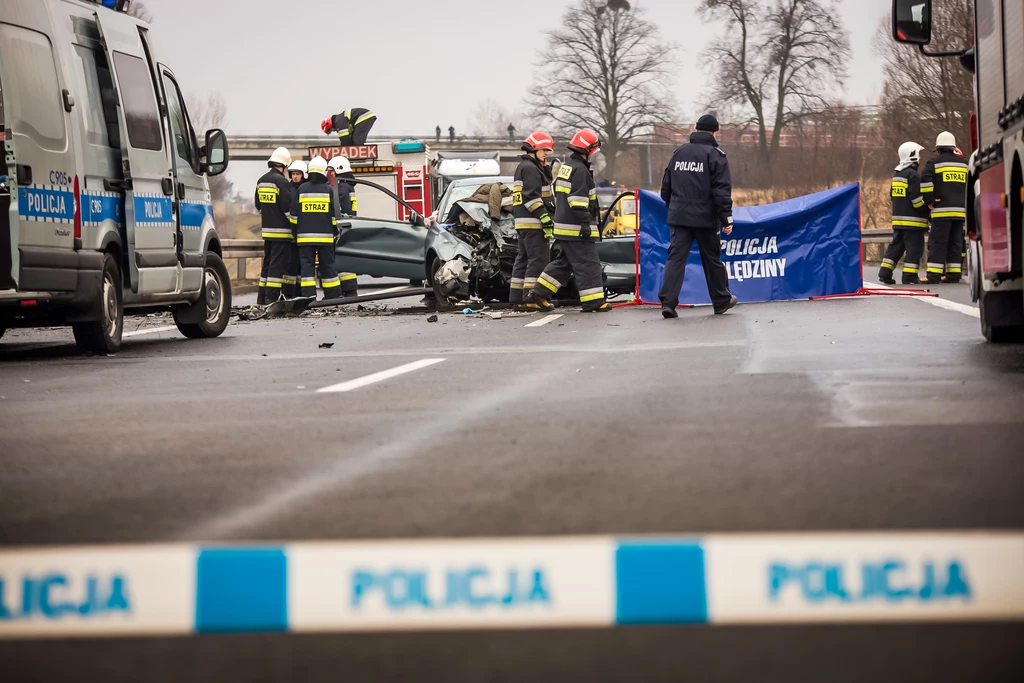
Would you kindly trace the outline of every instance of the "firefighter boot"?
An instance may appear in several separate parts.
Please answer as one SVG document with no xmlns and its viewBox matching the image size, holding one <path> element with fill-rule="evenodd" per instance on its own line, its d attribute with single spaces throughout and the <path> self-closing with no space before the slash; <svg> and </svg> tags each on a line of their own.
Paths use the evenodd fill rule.
<svg viewBox="0 0 1024 683">
<path fill-rule="evenodd" d="M 590 308 L 581 308 L 582 312 L 596 312 L 600 313 L 609 312 L 612 310 L 612 306 L 609 302 L 605 301 L 598 306 Z"/>
<path fill-rule="evenodd" d="M 883 266 L 880 270 L 878 276 L 879 282 L 888 285 L 894 285 L 896 284 L 895 280 L 892 275 L 892 270 L 887 268 Z"/>
<path fill-rule="evenodd" d="M 549 312 L 554 310 L 555 306 L 546 299 L 537 295 L 531 290 L 525 297 L 525 302 L 516 306 L 515 310 L 522 311 L 532 311 Z"/>
</svg>

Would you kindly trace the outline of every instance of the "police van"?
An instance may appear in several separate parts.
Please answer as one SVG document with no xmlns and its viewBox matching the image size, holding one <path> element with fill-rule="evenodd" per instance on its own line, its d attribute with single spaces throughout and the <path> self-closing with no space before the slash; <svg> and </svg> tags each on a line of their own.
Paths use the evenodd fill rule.
<svg viewBox="0 0 1024 683">
<path fill-rule="evenodd" d="M 176 76 L 160 59 L 152 29 L 125 13 L 127 0 L 1 0 L 0 5 L 0 137 L 5 151 L 0 161 L 0 335 L 10 327 L 70 325 L 82 351 L 104 354 L 119 350 L 125 313 L 171 310 L 178 329 L 189 338 L 216 337 L 224 331 L 230 318 L 231 288 L 214 219 L 207 177 L 224 173 L 229 162 L 226 136 L 219 128 L 205 132 L 204 144 L 198 144 Z"/>
</svg>

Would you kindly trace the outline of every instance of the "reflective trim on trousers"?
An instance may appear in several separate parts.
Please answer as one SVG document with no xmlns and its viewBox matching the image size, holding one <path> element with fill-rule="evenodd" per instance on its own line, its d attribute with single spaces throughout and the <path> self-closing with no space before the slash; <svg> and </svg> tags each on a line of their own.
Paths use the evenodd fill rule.
<svg viewBox="0 0 1024 683">
<path fill-rule="evenodd" d="M 929 262 L 927 265 L 927 273 L 933 273 L 942 274 L 944 271 L 944 264 L 940 263 L 936 263 Z"/>
<path fill-rule="evenodd" d="M 341 282 L 349 281 L 357 279 L 358 275 L 353 273 L 342 273 L 338 275 Z"/>
<path fill-rule="evenodd" d="M 541 285 L 548 289 L 555 294 L 562 286 L 561 283 L 546 274 L 542 274 L 538 277 L 537 284 Z"/>
<path fill-rule="evenodd" d="M 602 286 L 597 288 L 593 288 L 580 290 L 580 299 L 581 303 L 592 301 L 604 298 L 604 291 Z"/>
<path fill-rule="evenodd" d="M 931 214 L 932 219 L 966 219 L 966 213 L 965 209 L 946 209 L 944 210 L 933 210 Z"/>
<path fill-rule="evenodd" d="M 325 289 L 333 288 L 340 286 L 340 279 L 337 277 L 333 277 L 335 278 L 321 279 L 321 286 Z"/>
<path fill-rule="evenodd" d="M 537 284 L 538 278 L 525 278 L 523 285 L 524 289 L 531 289 Z"/>
<path fill-rule="evenodd" d="M 327 234 L 299 234 L 297 241 L 298 244 L 334 244 L 334 236 Z"/>
<path fill-rule="evenodd" d="M 885 268 L 892 270 L 896 269 L 895 268 L 895 262 L 889 259 L 883 259 L 880 267 Z"/>
<path fill-rule="evenodd" d="M 905 263 L 901 271 L 905 274 L 909 273 L 918 274 L 919 268 L 915 265 L 909 265 Z"/>
<path fill-rule="evenodd" d="M 525 280 L 522 278 L 512 278 L 510 282 L 510 289 L 523 289 L 525 285 Z"/>
<path fill-rule="evenodd" d="M 958 274 L 962 272 L 961 264 L 957 263 L 954 264 L 948 263 L 945 266 L 945 272 L 950 273 L 956 273 Z"/>
<path fill-rule="evenodd" d="M 316 282 L 315 278 L 302 278 L 300 284 L 302 288 L 309 287 L 316 287 Z"/>
<path fill-rule="evenodd" d="M 298 277 L 293 275 L 285 275 L 282 279 L 282 283 L 292 285 L 297 284 L 298 280 Z"/>
</svg>

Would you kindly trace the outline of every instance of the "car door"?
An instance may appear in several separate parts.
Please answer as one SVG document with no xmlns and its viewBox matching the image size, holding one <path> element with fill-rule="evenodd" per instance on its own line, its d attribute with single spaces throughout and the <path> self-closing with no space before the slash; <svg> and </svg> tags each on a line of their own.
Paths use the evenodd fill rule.
<svg viewBox="0 0 1024 683">
<path fill-rule="evenodd" d="M 187 292 L 196 292 L 202 287 L 202 276 L 205 258 L 202 241 L 204 224 L 213 222 L 213 211 L 210 194 L 205 177 L 201 173 L 201 165 L 198 145 L 182 94 L 173 74 L 166 66 L 160 64 L 161 83 L 170 129 L 174 184 L 173 206 L 178 238 L 178 258 L 183 268 L 182 289 Z"/>
<path fill-rule="evenodd" d="M 425 245 L 428 232 L 426 228 L 408 221 L 401 221 L 360 217 L 339 221 L 340 235 L 336 243 L 336 262 L 339 272 L 351 272 L 364 275 L 410 279 L 421 279 L 425 277 Z M 415 211 L 400 199 L 395 194 L 375 183 L 357 178 L 354 182 L 358 193 L 358 185 L 368 185 L 387 194 L 410 210 Z"/>
<path fill-rule="evenodd" d="M 95 15 L 118 97 L 118 119 L 120 131 L 123 181 L 109 185 L 125 194 L 124 212 L 131 290 L 141 296 L 175 292 L 179 287 L 178 230 L 172 199 L 174 191 L 172 166 L 166 148 L 165 134 L 154 84 L 154 73 L 144 29 L 128 16 L 104 10 Z"/>
</svg>

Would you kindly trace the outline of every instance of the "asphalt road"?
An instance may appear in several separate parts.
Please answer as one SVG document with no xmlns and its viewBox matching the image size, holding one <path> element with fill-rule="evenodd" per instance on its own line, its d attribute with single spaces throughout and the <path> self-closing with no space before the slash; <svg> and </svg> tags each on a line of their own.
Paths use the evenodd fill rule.
<svg viewBox="0 0 1024 683">
<path fill-rule="evenodd" d="M 430 324 L 426 313 L 346 312 L 325 317 L 233 323 L 221 339 L 186 341 L 159 318 L 133 319 L 126 329 L 138 332 L 114 358 L 77 357 L 68 330 L 12 331 L 0 344 L 0 541 L 4 546 L 171 541 L 336 539 L 735 531 L 1024 528 L 1024 347 L 984 344 L 963 285 L 935 287 L 952 306 L 892 297 L 745 305 L 722 317 L 696 307 L 667 322 L 652 308 L 626 308 L 601 316 L 570 311 L 539 326 L 540 316 L 488 319 L 451 313 Z M 311 636 L 231 636 L 172 639 L 0 642 L 1 680 L 376 680 L 515 681 L 528 680 L 711 680 L 943 681 L 1024 679 L 1024 624 L 793 627 L 687 627 L 602 630 Z M 426 359 L 440 362 L 344 393 L 316 393 L 319 389 Z"/>
</svg>

